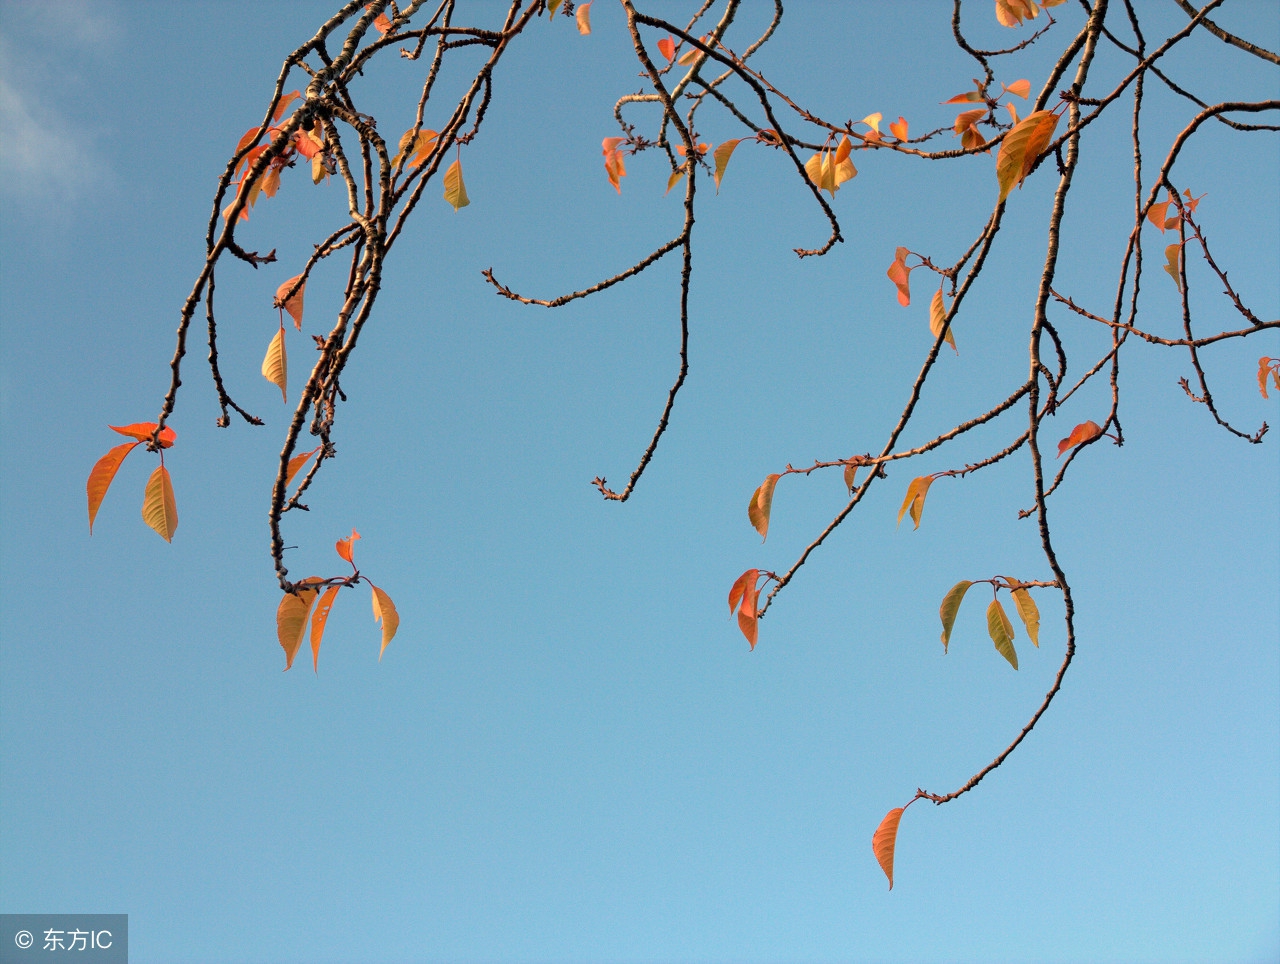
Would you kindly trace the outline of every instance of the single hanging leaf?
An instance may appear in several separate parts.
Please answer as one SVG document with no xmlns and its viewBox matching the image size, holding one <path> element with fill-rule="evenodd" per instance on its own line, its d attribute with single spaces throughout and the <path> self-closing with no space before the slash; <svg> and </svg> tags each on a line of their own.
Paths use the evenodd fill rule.
<svg viewBox="0 0 1280 964">
<path fill-rule="evenodd" d="M 844 469 L 843 475 L 844 483 L 851 495 L 856 485 L 856 477 L 859 465 L 855 464 L 847 464 Z"/>
<path fill-rule="evenodd" d="M 1011 122 L 1015 127 L 1020 121 L 1020 119 L 1015 104 L 1010 101 L 1006 101 L 1005 106 L 1011 116 Z"/>
<path fill-rule="evenodd" d="M 660 39 L 657 43 L 657 48 L 662 55 L 669 63 L 674 59 L 675 45 L 673 38 L 669 36 Z"/>
<path fill-rule="evenodd" d="M 954 104 L 977 103 L 983 102 L 984 98 L 980 89 L 976 89 L 952 97 L 942 103 L 943 105 Z"/>
<path fill-rule="evenodd" d="M 378 587 L 370 583 L 372 594 L 372 605 L 375 622 L 382 624 L 382 638 L 379 661 L 388 644 L 395 635 L 398 628 L 399 620 L 398 614 L 392 601 L 386 593 Z"/>
<path fill-rule="evenodd" d="M 1166 229 L 1166 221 L 1168 218 L 1167 212 L 1171 202 L 1170 198 L 1164 201 L 1153 205 L 1148 209 L 1147 216 L 1148 221 L 1157 227 L 1163 233 Z"/>
<path fill-rule="evenodd" d="M 862 119 L 861 123 L 867 124 L 876 134 L 879 134 L 879 124 L 883 117 L 882 112 L 875 112 Z"/>
<path fill-rule="evenodd" d="M 1052 112 L 1040 110 L 1033 113 L 1019 122 L 1003 139 L 997 158 L 997 177 L 1000 190 L 999 199 L 1002 203 L 1015 186 L 1020 185 L 1049 144 L 1058 122 L 1058 116 Z"/>
<path fill-rule="evenodd" d="M 316 605 L 311 622 L 310 643 L 313 654 L 313 671 L 318 673 L 318 655 L 327 619 L 340 587 L 335 585 L 327 588 Z"/>
<path fill-rule="evenodd" d="M 335 548 L 340 557 L 350 564 L 355 568 L 353 558 L 353 543 L 361 538 L 360 534 L 353 528 L 351 536 L 345 539 L 340 540 L 335 544 Z"/>
<path fill-rule="evenodd" d="M 107 426 L 115 432 L 144 442 L 149 440 L 155 432 L 158 423 L 150 422 L 136 423 L 125 426 Z M 172 446 L 176 440 L 176 434 L 173 429 L 166 426 L 159 434 L 159 443 L 161 448 L 167 448 Z"/>
<path fill-rule="evenodd" d="M 1173 279 L 1179 290 L 1181 290 L 1180 263 L 1180 257 L 1182 249 L 1180 243 L 1175 243 L 1168 246 L 1165 251 L 1166 257 L 1166 264 L 1162 267 Z"/>
<path fill-rule="evenodd" d="M 547 6 L 549 17 L 549 22 L 554 16 L 562 1 L 563 0 L 547 0 Z"/>
<path fill-rule="evenodd" d="M 1022 621 L 1033 644 L 1038 648 L 1038 633 L 1040 618 L 1038 608 L 1027 589 L 1021 587 L 1011 590 L 1016 609 Z"/>
<path fill-rule="evenodd" d="M 1013 626 L 999 601 L 993 599 L 987 610 L 988 629 L 996 649 L 1011 665 L 1014 669 L 1018 670 L 1018 660 L 1013 644 Z"/>
<path fill-rule="evenodd" d="M 734 151 L 740 142 L 740 138 L 722 143 L 716 148 L 713 155 L 715 163 L 714 179 L 718 193 L 725 169 Z"/>
<path fill-rule="evenodd" d="M 909 485 L 905 498 L 899 513 L 897 521 L 899 525 L 904 514 L 909 511 L 914 524 L 914 528 L 918 529 L 926 496 L 933 479 L 932 475 L 914 478 Z"/>
<path fill-rule="evenodd" d="M 286 486 L 292 483 L 293 479 L 299 471 L 311 457 L 321 450 L 322 446 L 319 446 L 309 452 L 297 455 L 290 459 L 287 465 L 286 480 Z"/>
<path fill-rule="evenodd" d="M 618 147 L 626 138 L 606 138 L 602 141 L 606 172 L 610 182 L 620 195 L 620 179 L 627 174 L 622 153 Z M 669 181 L 668 190 L 673 182 Z"/>
<path fill-rule="evenodd" d="M 578 6 L 575 13 L 578 32 L 582 35 L 589 35 L 591 31 L 589 9 L 592 3 L 588 2 Z"/>
<path fill-rule="evenodd" d="M 306 281 L 299 282 L 303 275 L 298 275 L 285 281 L 277 290 L 274 301 L 274 305 L 285 310 L 293 318 L 297 330 L 301 330 L 304 296 Z M 286 296 L 296 283 L 298 288 L 286 300 Z"/>
<path fill-rule="evenodd" d="M 163 464 L 155 469 L 146 485 L 142 513 L 144 521 L 166 541 L 170 543 L 178 525 L 178 519 L 174 494 L 169 474 Z"/>
<path fill-rule="evenodd" d="M 909 127 L 908 123 L 904 117 L 900 116 L 898 120 L 890 123 L 889 128 L 892 135 L 900 141 L 906 142 L 909 139 L 908 134 Z"/>
<path fill-rule="evenodd" d="M 286 658 L 285 672 L 289 669 L 301 645 L 311 607 L 317 594 L 317 590 L 309 588 L 299 588 L 296 594 L 285 593 L 277 608 L 277 628 L 278 640 L 285 652 Z M 319 577 L 308 577 L 302 584 L 323 582 Z"/>
<path fill-rule="evenodd" d="M 1068 450 L 1102 435 L 1102 428 L 1091 420 L 1076 425 L 1068 437 L 1060 441 L 1058 449 L 1058 457 L 1060 457 Z"/>
<path fill-rule="evenodd" d="M 945 653 L 948 649 L 950 636 L 961 604 L 965 594 L 973 582 L 964 579 L 950 589 L 941 603 L 939 612 L 943 627 L 941 638 Z"/>
<path fill-rule="evenodd" d="M 889 881 L 889 889 L 892 890 L 893 884 L 894 855 L 899 824 L 905 808 L 899 807 L 889 811 L 873 834 L 873 851 L 879 864 Z"/>
<path fill-rule="evenodd" d="M 673 187 L 685 176 L 685 172 L 682 168 L 675 171 L 670 175 L 664 195 L 668 194 Z"/>
<path fill-rule="evenodd" d="M 900 304 L 905 307 L 910 305 L 909 277 L 911 269 L 907 268 L 905 260 L 910 252 L 907 248 L 900 246 L 896 248 L 895 259 L 887 271 L 887 277 L 897 286 L 897 297 Z"/>
<path fill-rule="evenodd" d="M 115 475 L 124 459 L 141 442 L 130 442 L 114 447 L 95 463 L 91 471 L 86 484 L 88 502 L 89 528 L 91 536 L 96 514 Z"/>
<path fill-rule="evenodd" d="M 753 494 L 748 509 L 749 519 L 754 527 L 762 536 L 762 540 L 766 538 L 770 519 L 771 505 L 775 487 L 780 478 L 780 474 L 770 474 Z"/>
<path fill-rule="evenodd" d="M 293 101 L 297 99 L 301 96 L 299 90 L 295 90 L 287 94 L 283 95 L 272 115 L 272 122 L 277 123 L 283 115 L 285 111 Z"/>
<path fill-rule="evenodd" d="M 943 291 L 941 287 L 933 296 L 930 309 L 930 329 L 935 338 L 942 334 L 943 328 L 946 323 L 947 310 L 943 298 Z M 958 351 L 953 335 L 952 330 L 949 325 L 946 329 L 945 340 L 958 355 Z"/>
<path fill-rule="evenodd" d="M 464 184 L 460 159 L 455 159 L 446 172 L 444 180 L 444 199 L 457 211 L 470 204 Z"/>
<path fill-rule="evenodd" d="M 279 387 L 282 392 L 282 398 L 287 404 L 287 359 L 285 347 L 285 331 L 282 323 L 270 344 L 262 365 L 262 374 L 266 379 Z"/>
<path fill-rule="evenodd" d="M 1268 375 L 1269 375 L 1276 389 L 1280 391 L 1280 360 L 1264 356 L 1259 359 L 1258 380 L 1260 391 L 1265 400 L 1269 398 L 1267 387 Z"/>
<path fill-rule="evenodd" d="M 1030 91 L 1030 83 L 1028 79 L 1020 79 L 1012 84 L 1004 86 L 1004 90 L 1024 100 L 1028 98 Z"/>
</svg>

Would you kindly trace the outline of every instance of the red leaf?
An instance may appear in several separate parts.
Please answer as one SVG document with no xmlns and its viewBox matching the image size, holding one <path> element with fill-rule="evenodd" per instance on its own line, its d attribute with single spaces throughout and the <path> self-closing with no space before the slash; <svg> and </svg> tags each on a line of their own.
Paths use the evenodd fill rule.
<svg viewBox="0 0 1280 964">
<path fill-rule="evenodd" d="M 149 440 L 156 430 L 157 423 L 146 422 L 142 423 L 135 423 L 125 426 L 109 426 L 112 430 L 124 435 L 144 442 Z M 172 447 L 176 439 L 176 434 L 171 428 L 167 427 L 161 431 L 159 438 L 160 448 Z"/>
<path fill-rule="evenodd" d="M 674 60 L 675 48 L 674 39 L 669 36 L 661 39 L 657 42 L 657 47 L 659 51 L 668 62 Z"/>
<path fill-rule="evenodd" d="M 1091 420 L 1089 420 L 1074 427 L 1069 436 L 1059 442 L 1058 457 L 1062 456 L 1068 450 L 1099 437 L 1103 431 L 1101 427 Z"/>
</svg>

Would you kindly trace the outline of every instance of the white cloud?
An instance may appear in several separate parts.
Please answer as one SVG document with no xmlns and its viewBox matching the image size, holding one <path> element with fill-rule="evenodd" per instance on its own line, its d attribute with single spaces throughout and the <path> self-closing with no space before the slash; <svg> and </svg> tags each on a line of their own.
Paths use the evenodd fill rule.
<svg viewBox="0 0 1280 964">
<path fill-rule="evenodd" d="M 96 165 L 90 151 L 72 135 L 68 125 L 54 112 L 27 96 L 4 76 L 0 76 L 0 180 L 6 191 L 22 195 L 78 195 L 91 186 L 95 178 Z"/>
</svg>

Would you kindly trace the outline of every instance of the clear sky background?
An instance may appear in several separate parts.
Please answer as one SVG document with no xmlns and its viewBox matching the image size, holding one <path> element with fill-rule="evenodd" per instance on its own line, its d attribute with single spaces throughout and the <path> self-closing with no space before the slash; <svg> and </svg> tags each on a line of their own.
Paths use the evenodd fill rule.
<svg viewBox="0 0 1280 964">
<path fill-rule="evenodd" d="M 342 191 L 292 170 L 239 237 L 282 260 L 258 271 L 227 262 L 219 275 L 222 365 L 233 395 L 269 423 L 221 430 L 197 326 L 168 455 L 182 525 L 167 546 L 137 516 L 151 455 L 127 460 L 88 537 L 83 483 L 96 458 L 121 440 L 106 426 L 156 418 L 179 309 L 197 272 L 214 184 L 238 138 L 260 118 L 283 56 L 311 34 L 337 2 L 21 3 L 1 2 L 0 501 L 0 911 L 129 913 L 133 962 L 639 961 L 1263 961 L 1280 953 L 1280 617 L 1276 432 L 1258 447 L 1227 436 L 1176 384 L 1193 370 L 1183 355 L 1131 343 L 1123 370 L 1125 446 L 1091 446 L 1051 504 L 1059 555 L 1077 594 L 1079 651 L 1062 693 L 1029 740 L 976 791 L 940 809 L 921 802 L 902 821 L 892 893 L 870 853 L 873 828 L 917 789 L 952 791 L 1004 747 L 1039 704 L 1063 655 L 1061 604 L 1047 591 L 1039 651 L 1019 632 L 1017 674 L 991 648 L 977 595 L 963 609 L 947 657 L 938 642 L 938 601 L 959 578 L 1048 578 L 1031 520 L 1026 452 L 983 474 L 934 485 L 919 532 L 893 524 L 908 478 L 982 457 L 1020 432 L 1024 409 L 881 483 L 770 610 L 751 653 L 724 605 L 730 583 L 748 566 L 783 571 L 844 502 L 838 473 L 782 480 L 766 545 L 746 521 L 747 498 L 769 471 L 879 448 L 929 345 L 926 294 L 903 310 L 883 274 L 899 244 L 950 264 L 978 232 L 997 196 L 992 157 L 940 165 L 866 152 L 835 202 L 847 240 L 827 258 L 798 261 L 790 250 L 823 242 L 827 226 L 775 152 L 743 144 L 717 198 L 702 182 L 692 298 L 691 375 L 656 458 L 629 504 L 604 504 L 588 481 L 623 483 L 650 436 L 678 361 L 677 260 L 556 313 L 496 298 L 479 271 L 548 298 L 612 274 L 679 231 L 680 201 L 656 155 L 634 158 L 620 197 L 606 182 L 599 153 L 617 96 L 638 88 L 619 8 L 597 2 L 587 39 L 568 21 L 534 23 L 499 66 L 487 125 L 462 157 L 472 205 L 456 215 L 433 188 L 390 260 L 376 311 L 345 378 L 335 460 L 286 532 L 293 574 L 341 572 L 332 542 L 358 528 L 357 561 L 395 600 L 403 622 L 382 661 L 364 587 L 338 598 L 316 676 L 305 653 L 283 674 L 265 510 L 288 411 L 258 369 L 277 322 L 270 296 L 343 215 Z M 906 115 L 915 131 L 948 124 L 976 69 L 949 40 L 949 4 L 794 3 L 758 65 L 825 116 Z M 944 356 L 906 440 L 914 445 L 1005 397 L 1025 371 L 1025 335 L 1054 177 L 1047 166 L 1015 195 L 991 264 L 954 326 L 961 354 Z M 1231 135 L 1217 124 L 1192 143 L 1174 177 L 1204 198 L 1198 212 L 1233 282 L 1261 318 L 1280 313 L 1280 168 L 1274 135 Z M 1133 203 L 1125 110 L 1094 126 L 1066 220 L 1059 288 L 1107 312 Z M 1167 71 L 1207 100 L 1277 96 L 1276 70 L 1203 37 L 1168 58 Z M 1207 354 L 1218 405 L 1248 431 L 1280 415 L 1254 382 L 1258 355 L 1280 355 L 1270 333 Z M 424 65 L 388 58 L 355 89 L 388 133 L 405 129 Z M 346 268 L 333 263 L 308 285 L 305 333 L 290 332 L 295 398 L 312 331 L 328 330 Z M 1148 328 L 1176 332 L 1178 306 L 1152 234 L 1142 302 Z M 1064 5 L 1051 35 L 997 76 L 1038 85 L 1083 11 Z M 1274 4 L 1231 0 L 1216 19 L 1275 51 L 1280 23 Z M 1192 114 L 1149 83 L 1148 170 Z M 1239 324 L 1201 263 L 1191 265 L 1200 330 Z M 1053 308 L 1079 372 L 1108 337 Z M 981 1 L 967 15 L 974 42 L 993 47 L 1012 38 Z M 1061 432 L 1107 411 L 1101 384 L 1060 412 Z M 701 134 L 715 144 L 741 132 L 708 107 Z M 1094 75 L 1114 77 L 1128 65 L 1104 45 Z M 1156 22 L 1179 23 L 1175 5 L 1141 4 Z M 753 7 L 730 44 L 759 24 Z"/>
</svg>

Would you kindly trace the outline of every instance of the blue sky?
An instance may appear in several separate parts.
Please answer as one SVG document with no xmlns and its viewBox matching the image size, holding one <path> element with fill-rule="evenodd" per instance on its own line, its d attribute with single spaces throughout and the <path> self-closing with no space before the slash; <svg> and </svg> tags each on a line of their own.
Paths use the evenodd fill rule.
<svg viewBox="0 0 1280 964">
<path fill-rule="evenodd" d="M 844 503 L 837 474 L 783 479 L 764 546 L 745 518 L 747 498 L 768 472 L 879 447 L 929 346 L 926 296 L 901 309 L 883 272 L 900 244 L 949 264 L 976 234 L 995 201 L 994 160 L 979 155 L 944 167 L 869 153 L 835 200 L 847 241 L 826 258 L 797 261 L 790 249 L 824 241 L 826 224 L 773 152 L 742 145 L 718 195 L 699 193 L 689 379 L 656 458 L 627 505 L 604 504 L 588 481 L 623 482 L 648 440 L 678 361 L 677 262 L 553 313 L 495 298 L 480 269 L 529 294 L 550 297 L 615 272 L 679 231 L 680 202 L 656 156 L 632 158 L 620 197 L 606 182 L 599 153 L 616 97 L 637 87 L 620 9 L 597 3 L 587 39 L 567 21 L 534 23 L 499 68 L 489 120 L 462 156 L 471 206 L 455 214 L 433 190 L 391 257 L 376 311 L 345 378 L 335 460 L 286 534 L 293 574 L 340 572 L 332 542 L 358 528 L 357 561 L 397 602 L 402 627 L 382 658 L 364 590 L 341 594 L 315 675 L 305 662 L 282 674 L 265 512 L 288 409 L 258 370 L 277 321 L 270 297 L 342 215 L 340 191 L 290 171 L 277 198 L 258 203 L 241 243 L 279 251 L 280 264 L 219 273 L 222 367 L 234 397 L 269 423 L 216 430 L 217 403 L 198 348 L 188 356 L 169 465 L 182 523 L 168 546 L 137 517 L 150 455 L 129 458 L 88 535 L 83 480 L 122 424 L 156 417 L 180 307 L 203 260 L 203 233 L 216 180 L 241 133 L 260 118 L 281 61 L 337 4 L 0 3 L 0 327 L 0 630 L 0 911 L 129 913 L 133 962 L 532 961 L 1269 960 L 1280 950 L 1280 574 L 1276 439 L 1254 447 L 1226 435 L 1176 384 L 1192 371 L 1184 356 L 1131 344 L 1123 369 L 1125 446 L 1091 446 L 1051 504 L 1058 553 L 1076 591 L 1079 650 L 1061 695 L 1025 744 L 976 791 L 945 807 L 914 806 L 902 821 L 892 893 L 871 854 L 871 831 L 918 788 L 951 791 L 1005 746 L 1038 705 L 1062 658 L 1061 604 L 1044 592 L 1040 650 L 1020 636 L 1017 674 L 992 650 L 975 596 L 965 605 L 945 658 L 938 643 L 938 601 L 959 578 L 1047 578 L 1031 521 L 1027 458 L 933 487 L 919 531 L 893 524 L 914 465 L 893 470 L 772 607 L 751 653 L 725 609 L 727 588 L 746 567 L 783 570 Z M 915 131 L 951 123 L 940 101 L 973 85 L 941 3 L 878 10 L 794 3 L 760 67 L 826 116 L 907 115 Z M 914 445 L 999 400 L 1019 381 L 1053 181 L 1046 167 L 1012 198 L 1003 235 L 905 440 Z M 1192 144 L 1174 174 L 1195 193 L 1214 249 L 1259 317 L 1280 313 L 1280 173 L 1274 137 L 1213 131 Z M 1095 124 L 1066 221 L 1059 287 L 1099 310 L 1110 304 L 1133 199 L 1125 120 Z M 1276 97 L 1276 73 L 1206 38 L 1170 56 L 1169 71 L 1205 99 Z M 1206 355 L 1218 406 L 1249 431 L 1280 416 L 1253 381 L 1259 354 L 1280 355 L 1272 332 Z M 387 131 L 407 128 L 421 66 L 399 60 L 369 69 L 360 93 Z M 1177 298 L 1150 239 L 1142 316 L 1154 331 L 1177 331 Z M 1057 29 L 997 78 L 1039 83 L 1082 11 L 1062 6 Z M 1191 114 L 1165 92 L 1149 87 L 1149 169 Z M 337 308 L 343 268 L 308 285 L 306 330 L 288 343 L 294 359 Z M 1236 1 L 1214 16 L 1275 51 L 1280 20 L 1270 6 Z M 983 457 L 1020 429 L 1010 420 L 918 464 L 923 474 Z M 1236 326 L 1214 278 L 1192 265 L 1200 327 Z M 1077 371 L 1108 338 L 1059 312 Z M 1101 385 L 1061 412 L 1062 431 L 1107 411 Z M 1013 37 L 978 2 L 970 15 L 974 40 L 990 47 Z M 741 133 L 708 109 L 702 133 L 715 144 Z M 1127 68 L 1104 48 L 1098 76 Z M 1152 33 L 1184 15 L 1153 9 Z"/>
</svg>

